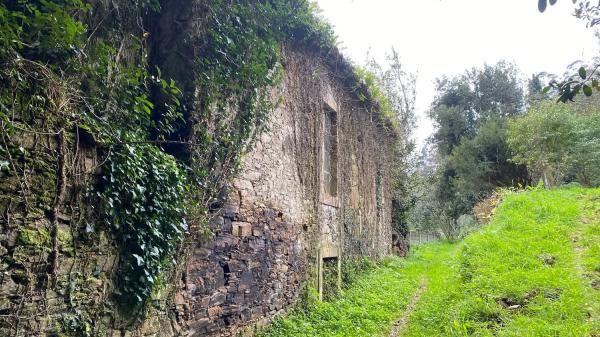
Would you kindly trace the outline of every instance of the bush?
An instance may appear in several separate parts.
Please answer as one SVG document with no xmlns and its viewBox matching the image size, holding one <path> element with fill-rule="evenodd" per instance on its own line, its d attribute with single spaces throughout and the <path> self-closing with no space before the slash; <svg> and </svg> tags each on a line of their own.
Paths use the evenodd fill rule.
<svg viewBox="0 0 600 337">
<path fill-rule="evenodd" d="M 544 102 L 528 111 L 527 115 L 513 120 L 509 123 L 508 142 L 514 154 L 512 160 L 517 163 L 527 165 L 535 180 L 541 179 L 547 187 L 557 186 L 569 180 L 575 180 L 586 185 L 597 185 L 600 181 L 600 114 L 596 112 L 585 114 L 579 113 L 573 105 L 550 102 Z"/>
<path fill-rule="evenodd" d="M 342 259 L 341 269 L 342 285 L 343 288 L 346 289 L 356 282 L 360 277 L 369 272 L 375 268 L 375 263 L 366 257 L 355 257 L 353 258 L 346 258 Z"/>
</svg>

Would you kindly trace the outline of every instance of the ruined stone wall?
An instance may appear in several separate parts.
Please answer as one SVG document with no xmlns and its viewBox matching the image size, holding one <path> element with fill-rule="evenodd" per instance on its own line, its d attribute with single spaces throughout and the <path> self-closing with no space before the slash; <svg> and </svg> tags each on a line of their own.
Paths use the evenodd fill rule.
<svg viewBox="0 0 600 337">
<path fill-rule="evenodd" d="M 10 141 L 22 148 L 14 160 L 18 176 L 5 169 L 0 176 L 0 336 L 57 335 L 66 331 L 75 336 L 172 336 L 188 334 L 194 336 L 231 336 L 265 322 L 290 308 L 308 287 L 319 287 L 323 277 L 322 258 L 340 259 L 360 255 L 375 257 L 388 253 L 391 246 L 389 167 L 393 139 L 352 91 L 352 86 L 336 76 L 336 68 L 321 61 L 324 57 L 287 45 L 283 50 L 284 80 L 272 95 L 282 103 L 271 116 L 267 127 L 245 157 L 240 174 L 232 181 L 227 204 L 212 215 L 211 227 L 215 235 L 208 243 L 192 243 L 185 263 L 182 280 L 167 276 L 173 283 L 157 293 L 151 313 L 141 324 L 134 325 L 123 319 L 111 299 L 115 269 L 118 262 L 118 250 L 110 233 L 94 222 L 92 206 L 85 195 L 96 178 L 104 156 L 76 130 L 67 130 L 62 141 L 57 134 L 36 135 L 23 131 Z M 332 200 L 323 194 L 323 115 L 326 106 L 337 111 L 337 196 Z M 57 189 L 64 189 L 64 198 L 56 201 Z"/>
<path fill-rule="evenodd" d="M 196 247 L 191 255 L 186 275 L 185 302 L 189 304 L 187 320 L 193 336 L 231 336 L 240 331 L 251 329 L 255 323 L 265 322 L 288 309 L 308 286 L 319 287 L 322 259 L 332 257 L 339 259 L 359 255 L 377 257 L 388 253 L 391 246 L 391 200 L 389 186 L 389 162 L 393 139 L 388 136 L 371 114 L 361 108 L 362 104 L 335 75 L 335 70 L 320 62 L 319 57 L 289 46 L 284 49 L 284 80 L 273 96 L 282 98 L 281 105 L 271 117 L 268 126 L 244 160 L 242 170 L 231 186 L 228 203 L 211 223 L 216 236 L 210 243 Z M 323 115 L 326 106 L 336 109 L 338 118 L 338 192 L 336 200 L 327 200 L 322 187 Z"/>
<path fill-rule="evenodd" d="M 77 130 L 70 129 L 60 134 L 51 132 L 41 133 L 32 131 L 45 121 L 35 120 L 30 122 L 31 129 L 18 130 L 10 141 L 1 145 L 11 148 L 11 170 L 0 170 L 0 336 L 121 336 L 125 335 L 156 336 L 175 336 L 179 327 L 175 321 L 167 290 L 156 298 L 154 314 L 141 324 L 132 324 L 121 315 L 112 299 L 119 250 L 111 233 L 94 220 L 94 205 L 90 201 L 89 194 L 99 172 L 104 157 L 93 144 L 86 142 L 84 134 Z"/>
</svg>

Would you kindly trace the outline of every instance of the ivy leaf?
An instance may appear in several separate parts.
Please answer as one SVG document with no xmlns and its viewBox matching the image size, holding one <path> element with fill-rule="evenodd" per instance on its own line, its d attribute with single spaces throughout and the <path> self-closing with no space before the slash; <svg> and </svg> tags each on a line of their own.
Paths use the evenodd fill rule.
<svg viewBox="0 0 600 337">
<path fill-rule="evenodd" d="M 94 232 L 94 229 L 92 225 L 88 223 L 87 223 L 85 227 L 85 233 L 89 234 Z"/>
<path fill-rule="evenodd" d="M 0 171 L 7 169 L 8 169 L 9 166 L 9 162 L 4 160 L 0 160 Z"/>
<path fill-rule="evenodd" d="M 144 259 L 138 255 L 136 254 L 132 254 L 132 255 L 136 260 L 137 265 L 140 266 L 144 265 Z"/>
<path fill-rule="evenodd" d="M 585 79 L 587 76 L 587 72 L 585 68 L 584 67 L 580 67 L 578 71 L 579 76 L 583 79 Z"/>
<path fill-rule="evenodd" d="M 583 87 L 583 91 L 585 95 L 589 97 L 590 96 L 591 96 L 593 92 L 591 87 L 587 85 L 584 85 Z"/>
</svg>

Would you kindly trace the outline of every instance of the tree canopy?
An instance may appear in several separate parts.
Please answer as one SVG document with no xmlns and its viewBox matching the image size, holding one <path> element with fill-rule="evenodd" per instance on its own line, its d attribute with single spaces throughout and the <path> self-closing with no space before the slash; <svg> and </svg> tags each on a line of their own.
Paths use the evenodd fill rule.
<svg viewBox="0 0 600 337">
<path fill-rule="evenodd" d="M 512 155 L 511 150 L 506 141 L 506 134 L 509 118 L 522 115 L 525 109 L 524 89 L 521 84 L 519 72 L 515 65 L 502 61 L 492 65 L 485 65 L 480 68 L 472 68 L 457 76 L 439 78 L 436 84 L 436 96 L 429 112 L 429 117 L 433 120 L 436 130 L 430 140 L 436 151 L 436 168 L 432 171 L 421 171 L 421 180 L 426 186 L 417 191 L 415 206 L 411 211 L 410 221 L 424 225 L 437 223 L 448 237 L 453 237 L 460 226 L 458 219 L 469 213 L 476 202 L 491 193 L 498 187 L 516 186 L 527 182 L 527 173 L 524 166 L 510 161 Z M 435 210 L 428 210 L 433 206 Z"/>
</svg>

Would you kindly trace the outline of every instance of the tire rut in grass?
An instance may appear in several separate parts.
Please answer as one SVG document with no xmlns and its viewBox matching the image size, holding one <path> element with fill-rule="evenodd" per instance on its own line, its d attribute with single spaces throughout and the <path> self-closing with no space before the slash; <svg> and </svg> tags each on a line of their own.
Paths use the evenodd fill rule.
<svg viewBox="0 0 600 337">
<path fill-rule="evenodd" d="M 579 219 L 581 226 L 572 234 L 571 239 L 573 245 L 575 256 L 575 266 L 581 278 L 586 281 L 588 288 L 592 293 L 585 291 L 588 299 L 588 303 L 594 302 L 594 296 L 591 294 L 600 291 L 600 272 L 594 269 L 586 268 L 584 260 L 584 253 L 591 248 L 584 243 L 585 231 L 585 226 L 592 226 L 596 225 L 595 220 L 600 214 L 596 211 L 593 217 L 583 217 Z M 598 321 L 600 317 L 600 313 L 597 308 L 594 310 L 591 305 L 587 307 L 588 321 L 591 322 Z M 600 336 L 593 333 L 589 336 Z M 596 327 L 598 329 L 597 333 L 600 333 L 600 328 Z"/>
<path fill-rule="evenodd" d="M 404 329 L 407 324 L 409 319 L 416 307 L 422 295 L 427 288 L 427 283 L 426 279 L 422 279 L 419 287 L 413 296 L 410 302 L 407 306 L 403 314 L 398 320 L 394 322 L 390 337 L 400 337 Z"/>
</svg>

